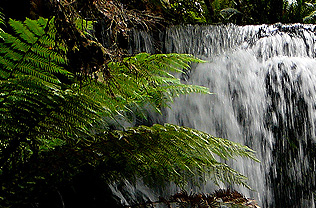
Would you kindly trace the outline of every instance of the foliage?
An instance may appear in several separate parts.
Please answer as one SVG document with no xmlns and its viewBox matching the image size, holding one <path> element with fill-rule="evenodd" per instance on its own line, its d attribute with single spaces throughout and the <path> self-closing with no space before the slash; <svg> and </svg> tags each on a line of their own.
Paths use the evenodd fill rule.
<svg viewBox="0 0 316 208">
<path fill-rule="evenodd" d="M 189 67 L 189 62 L 200 62 L 201 61 L 187 54 L 161 54 L 151 55 L 144 53 L 131 57 L 127 57 L 118 62 L 108 62 L 104 70 L 86 74 L 83 79 L 82 74 L 72 73 L 67 70 L 67 46 L 62 39 L 56 39 L 55 18 L 34 20 L 26 19 L 23 23 L 11 19 L 8 23 L 15 33 L 0 32 L 4 40 L 0 45 L 0 84 L 1 92 L 0 96 L 1 138 L 0 180 L 2 184 L 2 193 L 1 197 L 3 207 L 18 204 L 35 203 L 42 193 L 68 183 L 87 166 L 94 168 L 109 182 L 123 178 L 133 179 L 137 176 L 143 178 L 149 185 L 157 178 L 160 182 L 171 181 L 184 186 L 187 180 L 208 173 L 215 182 L 221 181 L 246 185 L 244 176 L 217 160 L 215 155 L 226 160 L 240 156 L 256 160 L 252 150 L 244 146 L 191 129 L 168 124 L 163 126 L 158 124 L 151 127 L 142 126 L 125 129 L 112 121 L 129 120 L 129 114 L 145 117 L 144 110 L 149 105 L 158 111 L 176 96 L 193 92 L 209 94 L 208 89 L 198 86 L 183 85 L 173 74 L 182 73 Z"/>
<path fill-rule="evenodd" d="M 95 110 L 89 107 L 85 96 L 80 95 L 73 85 L 67 87 L 61 80 L 72 79 L 72 75 L 62 67 L 67 61 L 63 44 L 55 39 L 56 31 L 54 25 L 54 19 L 49 20 L 41 18 L 37 20 L 26 19 L 24 23 L 10 19 L 9 24 L 15 34 L 1 33 L 4 41 L 0 46 L 2 55 L 0 60 L 1 68 L 0 86 L 1 90 L 0 98 L 1 154 L 0 160 L 1 172 L 2 194 L 1 199 L 6 203 L 16 202 L 21 203 L 18 199 L 9 200 L 11 196 L 21 195 L 21 201 L 27 201 L 24 197 L 29 190 L 32 198 L 32 191 L 28 188 L 34 186 L 37 179 L 42 177 L 35 174 L 29 169 L 41 156 L 42 151 L 47 151 L 65 143 L 75 142 L 79 138 L 90 134 L 87 127 L 96 115 Z"/>
<path fill-rule="evenodd" d="M 42 18 L 37 21 L 26 19 L 24 24 L 18 21 L 10 20 L 9 24 L 16 33 L 16 36 L 3 32 L 1 34 L 5 41 L 0 45 L 1 48 L 0 53 L 2 54 L 0 58 L 1 72 L 0 78 L 1 88 L 1 133 L 2 139 L 1 144 L 2 148 L 1 155 L 1 167 L 10 160 L 13 162 L 19 162 L 18 158 L 10 158 L 10 154 L 15 153 L 19 147 L 21 143 L 32 143 L 27 145 L 33 146 L 36 141 L 28 141 L 28 135 L 34 133 L 35 128 L 38 135 L 45 132 L 49 133 L 48 129 L 43 130 L 41 127 L 43 121 L 47 122 L 46 116 L 52 114 L 52 109 L 56 108 L 56 104 L 58 104 L 58 97 L 63 98 L 59 93 L 60 89 L 58 85 L 60 82 L 57 76 L 69 76 L 69 73 L 60 66 L 66 63 L 65 57 L 58 50 L 63 51 L 64 48 L 57 46 L 55 40 L 55 31 L 52 23 L 53 19 L 49 21 Z"/>
<path fill-rule="evenodd" d="M 284 9 L 283 21 L 292 22 L 311 23 L 315 23 L 316 19 L 315 18 L 316 7 L 315 6 L 316 2 L 313 0 L 311 1 L 299 0 L 292 3 L 290 3 L 287 1 L 285 2 Z"/>
<path fill-rule="evenodd" d="M 125 161 L 124 169 L 122 169 L 115 175 L 124 174 L 137 173 L 134 175 L 142 177 L 148 184 L 162 184 L 167 179 L 173 181 L 177 184 L 183 186 L 190 180 L 194 180 L 197 185 L 206 180 L 201 173 L 208 173 L 211 179 L 217 184 L 221 182 L 233 184 L 241 184 L 247 186 L 245 182 L 246 178 L 242 175 L 229 167 L 225 164 L 218 162 L 217 156 L 227 161 L 237 156 L 246 157 L 258 161 L 255 157 L 252 150 L 244 146 L 225 139 L 217 138 L 203 132 L 185 127 L 181 127 L 170 124 L 161 125 L 156 124 L 151 127 L 143 126 L 129 128 L 127 131 L 113 131 L 106 135 L 100 135 L 99 139 L 100 143 L 95 146 L 99 155 L 110 155 L 114 159 L 120 161 Z M 102 150 L 104 140 L 113 145 L 113 148 Z M 117 145 L 121 149 L 114 149 Z"/>
<path fill-rule="evenodd" d="M 55 39 L 55 28 L 51 26 L 54 19 L 48 21 L 42 18 L 37 21 L 26 19 L 23 23 L 10 19 L 9 24 L 17 34 L 17 37 L 7 33 L 2 32 L 1 35 L 4 39 L 4 43 L 1 44 L 1 52 L 3 55 L 0 59 L 0 63 L 3 67 L 1 77 L 1 79 L 6 79 L 13 78 L 15 73 L 19 74 L 21 73 L 33 76 L 50 83 L 57 83 L 61 82 L 57 79 L 56 74 L 67 76 L 70 74 L 59 65 L 66 64 L 66 58 L 56 51 L 56 49 L 65 52 L 66 49 L 60 45 L 56 44 Z"/>
<path fill-rule="evenodd" d="M 94 24 L 96 24 L 96 21 L 89 21 L 81 18 L 77 18 L 79 19 L 75 20 L 76 27 L 86 35 L 89 36 L 91 31 L 94 31 Z"/>
<path fill-rule="evenodd" d="M 3 13 L 0 12 L 0 26 L 2 25 L 6 25 L 5 24 Z M 0 27 L 0 33 L 3 33 L 3 31 Z M 0 37 L 2 40 L 2 36 L 0 36 Z"/>
<path fill-rule="evenodd" d="M 173 21 L 178 22 L 180 21 L 186 23 L 224 23 L 247 24 L 257 24 L 282 22 L 285 23 L 294 23 L 298 22 L 305 23 L 315 23 L 315 1 L 313 0 L 308 1 L 304 0 L 291 1 L 285 0 L 280 1 L 270 0 L 244 0 L 246 1 L 236 0 L 232 1 L 228 0 L 196 0 L 192 1 L 186 0 L 174 0 L 167 3 L 163 4 L 168 17 L 169 16 Z"/>
<path fill-rule="evenodd" d="M 202 2 L 197 0 L 193 1 L 180 0 L 178 1 L 174 1 L 170 3 L 169 8 L 173 11 L 169 12 L 175 16 L 173 17 L 179 19 L 180 16 L 180 21 L 188 23 L 205 23 L 206 21 L 207 16 L 206 15 L 203 11 Z"/>
</svg>

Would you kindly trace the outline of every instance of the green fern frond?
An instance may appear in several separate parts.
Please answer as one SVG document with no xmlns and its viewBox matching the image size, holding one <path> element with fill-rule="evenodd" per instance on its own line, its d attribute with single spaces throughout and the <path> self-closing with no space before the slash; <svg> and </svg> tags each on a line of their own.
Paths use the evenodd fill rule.
<svg viewBox="0 0 316 208">
<path fill-rule="evenodd" d="M 258 162 L 258 159 L 254 156 L 254 151 L 245 146 L 235 143 L 225 139 L 214 137 L 204 132 L 185 127 L 182 127 L 170 124 L 160 125 L 156 124 L 151 127 L 145 126 L 134 127 L 124 131 L 115 131 L 98 137 L 100 142 L 112 143 L 116 146 L 120 146 L 119 150 L 110 153 L 116 155 L 120 155 L 125 162 L 127 175 L 132 169 L 136 175 L 143 177 L 149 183 L 157 180 L 157 177 L 161 177 L 167 180 L 171 180 L 180 185 L 185 181 L 194 180 L 198 173 L 208 173 L 216 184 L 222 182 L 240 184 L 248 187 L 245 181 L 247 178 L 225 164 L 220 162 L 216 159 L 215 155 L 220 157 L 226 160 L 238 157 L 246 157 Z M 98 149 L 102 154 L 106 154 L 107 149 Z"/>
<path fill-rule="evenodd" d="M 310 22 L 315 21 L 316 13 L 316 11 L 312 11 L 310 14 L 303 18 L 303 22 L 306 23 L 312 23 Z"/>
<path fill-rule="evenodd" d="M 3 33 L 2 36 L 5 41 L 5 42 L 8 46 L 4 45 L 6 44 L 1 44 L 1 48 L 4 47 L 6 47 L 21 51 L 21 52 L 25 52 L 28 51 L 29 47 L 29 46 L 17 38 L 12 35 L 7 33 Z M 2 50 L 0 51 L 1 53 L 2 51 Z"/>
<path fill-rule="evenodd" d="M 184 54 L 158 54 L 152 55 L 145 53 L 141 53 L 135 56 L 126 58 L 121 62 L 112 62 L 108 64 L 109 77 L 105 76 L 101 73 L 97 74 L 99 87 L 95 88 L 101 90 L 101 91 L 96 90 L 90 93 L 88 89 L 84 91 L 100 102 L 104 99 L 103 105 L 107 106 L 109 101 L 105 97 L 110 97 L 115 96 L 111 101 L 112 103 L 116 101 L 121 105 L 115 104 L 108 109 L 117 109 L 124 110 L 124 106 L 142 106 L 150 104 L 159 112 L 161 107 L 166 106 L 167 103 L 173 100 L 173 97 L 193 92 L 210 94 L 207 88 L 199 86 L 186 85 L 181 83 L 182 82 L 171 73 L 183 73 L 186 68 L 189 67 L 189 62 L 202 62 L 202 61 L 190 55 Z M 100 96 L 104 97 L 101 100 L 96 98 Z M 95 86 L 93 82 L 89 83 Z"/>
<path fill-rule="evenodd" d="M 54 18 L 49 20 L 41 18 L 38 20 L 34 20 L 26 19 L 22 24 L 22 22 L 10 19 L 9 24 L 15 32 L 15 36 L 4 32 L 2 35 L 5 43 L 0 44 L 0 52 L 2 56 L 0 63 L 4 69 L 7 69 L 6 74 L 12 77 L 16 73 L 24 73 L 39 77 L 48 82 L 56 83 L 60 83 L 56 75 L 60 74 L 64 76 L 71 76 L 68 71 L 59 66 L 67 63 L 65 56 L 65 48 L 60 49 L 64 54 L 60 53 L 59 51 L 55 51 L 56 45 L 55 35 L 56 31 L 54 24 Z M 14 63 L 13 67 L 11 63 Z"/>
<path fill-rule="evenodd" d="M 43 37 L 39 39 L 39 42 L 47 48 L 53 48 L 55 46 L 55 42 L 54 39 L 53 39 L 48 36 L 43 36 Z"/>
<path fill-rule="evenodd" d="M 28 18 L 26 18 L 25 22 L 24 22 L 27 28 L 31 33 L 32 34 L 33 34 L 39 37 L 43 36 L 45 33 L 44 29 L 45 23 L 45 22 L 44 20 L 41 24 L 40 21 L 45 19 L 42 18 L 41 20 L 32 20 Z"/>
<path fill-rule="evenodd" d="M 7 80 L 0 80 L 0 86 L 2 90 L 0 106 L 0 117 L 2 117 L 0 135 L 7 135 L 13 138 L 18 138 L 22 135 L 31 140 L 37 140 L 38 136 L 44 136 L 48 139 L 63 138 L 65 142 L 71 142 L 79 138 L 83 138 L 91 135 L 89 129 L 94 122 L 100 118 L 96 112 L 101 110 L 91 100 L 87 100 L 85 96 L 70 89 L 65 91 L 60 89 L 60 87 L 42 80 L 35 76 L 27 75 L 21 75 Z M 28 134 L 24 134 L 30 130 L 32 131 Z"/>
<path fill-rule="evenodd" d="M 5 20 L 3 13 L 0 12 L 0 25 L 1 27 L 1 25 L 5 25 L 5 23 L 4 18 Z M 2 28 L 0 27 L 0 34 L 0 39 L 3 39 L 2 35 L 4 32 Z"/>
<path fill-rule="evenodd" d="M 1 11 L 0 13 L 0 25 L 5 25 L 5 19 L 4 21 L 5 18 L 3 13 Z"/>
<path fill-rule="evenodd" d="M 0 145 L 1 149 L 0 154 L 0 168 L 5 167 L 9 170 L 13 167 L 17 167 L 26 161 L 39 150 L 42 143 L 56 145 L 61 145 L 68 142 L 70 143 L 77 139 L 91 136 L 90 130 L 92 123 L 97 123 L 99 116 L 96 112 L 102 111 L 93 100 L 89 100 L 83 95 L 78 93 L 78 89 L 72 89 L 72 86 L 63 86 L 67 89 L 62 89 L 62 84 L 58 77 L 62 76 L 66 77 L 70 77 L 71 73 L 64 69 L 63 65 L 68 63 L 65 57 L 66 50 L 62 42 L 58 42 L 55 38 L 56 32 L 53 19 L 49 20 L 41 18 L 38 20 L 31 20 L 27 19 L 23 23 L 15 20 L 10 20 L 9 24 L 15 32 L 15 34 L 1 33 L 4 41 L 0 44 L 0 87 L 1 91 L 0 102 L 0 130 L 1 140 Z M 55 143 L 51 141 L 58 139 L 64 141 Z"/>
<path fill-rule="evenodd" d="M 8 49 L 10 48 L 3 47 L 1 52 L 4 53 L 5 53 L 4 59 L 5 58 L 13 61 L 17 61 L 21 59 L 23 55 L 22 54 L 15 51 Z"/>
<path fill-rule="evenodd" d="M 21 22 L 20 21 L 16 21 L 12 19 L 10 19 L 9 22 L 9 24 L 13 29 L 20 37 L 23 41 L 29 44 L 34 44 L 37 40 L 37 39 L 33 32 L 30 31 L 28 27 Z M 24 21 L 26 22 L 24 23 L 30 23 L 28 22 Z"/>
<path fill-rule="evenodd" d="M 5 59 L 4 57 L 0 56 L 0 64 L 3 65 L 3 69 L 5 69 L 1 72 L 6 73 L 4 72 L 10 73 L 13 69 L 15 65 L 14 60 Z M 2 73 L 1 76 L 0 74 L 1 78 L 5 78 L 5 77 Z"/>
</svg>

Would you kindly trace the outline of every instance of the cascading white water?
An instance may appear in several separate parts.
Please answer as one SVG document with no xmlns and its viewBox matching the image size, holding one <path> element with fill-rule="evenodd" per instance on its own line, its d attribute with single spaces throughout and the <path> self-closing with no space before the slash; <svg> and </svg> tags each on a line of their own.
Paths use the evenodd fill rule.
<svg viewBox="0 0 316 208">
<path fill-rule="evenodd" d="M 308 25 L 299 25 L 247 26 L 241 27 L 231 25 L 227 26 L 192 26 L 171 28 L 168 32 L 166 38 L 166 52 L 190 53 L 206 59 L 209 63 L 199 64 L 190 71 L 188 82 L 191 84 L 202 85 L 210 88 L 214 95 L 191 95 L 178 98 L 167 113 L 166 122 L 192 127 L 197 129 L 247 145 L 256 151 L 261 163 L 255 163 L 251 161 L 242 159 L 231 162 L 232 166 L 249 177 L 249 184 L 256 191 L 251 191 L 244 188 L 233 187 L 247 196 L 256 199 L 264 207 L 295 207 L 314 207 L 313 196 L 315 161 L 313 153 L 315 138 L 316 73 L 315 42 L 314 26 Z"/>
<path fill-rule="evenodd" d="M 256 151 L 261 163 L 243 159 L 227 162 L 233 167 L 249 177 L 249 184 L 255 191 L 240 187 L 232 187 L 248 197 L 254 198 L 263 207 L 298 207 L 306 208 L 315 207 L 313 195 L 316 189 L 315 175 L 316 147 L 316 62 L 315 58 L 316 44 L 315 25 L 286 25 L 276 24 L 274 25 L 244 26 L 227 25 L 207 26 L 175 26 L 168 29 L 165 35 L 163 53 L 189 53 L 199 57 L 209 62 L 195 65 L 184 80 L 189 83 L 209 87 L 213 95 L 199 95 L 195 94 L 181 97 L 175 101 L 164 117 L 163 122 L 178 124 L 198 129 L 218 137 L 222 137 L 248 146 Z M 134 51 L 154 52 L 151 36 L 146 33 L 135 33 L 134 40 L 131 46 Z M 202 190 L 196 189 L 194 191 L 210 192 L 217 188 L 210 183 L 203 186 Z"/>
</svg>

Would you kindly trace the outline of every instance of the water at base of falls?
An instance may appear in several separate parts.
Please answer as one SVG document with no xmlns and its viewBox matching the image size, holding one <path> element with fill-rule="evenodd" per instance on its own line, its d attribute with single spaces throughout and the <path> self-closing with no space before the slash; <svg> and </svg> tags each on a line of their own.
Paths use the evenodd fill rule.
<svg viewBox="0 0 316 208">
<path fill-rule="evenodd" d="M 200 95 L 194 94 L 181 97 L 174 102 L 163 118 L 163 122 L 167 122 L 190 127 L 207 132 L 217 137 L 222 137 L 246 145 L 255 150 L 262 163 L 257 163 L 242 158 L 228 164 L 249 177 L 249 185 L 255 190 L 249 190 L 242 187 L 232 187 L 246 196 L 255 199 L 263 207 L 289 208 L 294 207 L 308 208 L 315 207 L 314 196 L 316 188 L 315 176 L 316 146 L 316 52 L 316 44 L 315 25 L 286 25 L 276 24 L 274 25 L 244 26 L 227 25 L 209 26 L 176 26 L 168 29 L 164 37 L 163 52 L 191 53 L 209 62 L 194 65 L 184 81 L 190 84 L 201 85 L 209 88 L 213 95 Z M 154 49 L 150 35 L 143 33 L 135 33 L 132 48 L 153 53 Z M 217 188 L 211 184 L 205 184 L 201 189 L 193 190 L 199 192 L 210 192 Z"/>
</svg>

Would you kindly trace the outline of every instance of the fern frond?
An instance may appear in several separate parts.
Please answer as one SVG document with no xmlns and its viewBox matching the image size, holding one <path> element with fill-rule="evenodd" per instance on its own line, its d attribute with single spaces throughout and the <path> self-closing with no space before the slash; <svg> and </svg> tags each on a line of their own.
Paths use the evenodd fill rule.
<svg viewBox="0 0 316 208">
<path fill-rule="evenodd" d="M 59 66 L 67 63 L 65 56 L 66 55 L 52 49 L 57 47 L 55 37 L 56 30 L 54 26 L 54 18 L 48 21 L 47 19 L 41 18 L 38 20 L 34 20 L 26 19 L 22 24 L 22 22 L 10 19 L 9 24 L 15 32 L 15 36 L 4 32 L 2 36 L 4 39 L 4 43 L 0 44 L 0 52 L 2 56 L 0 63 L 4 69 L 7 69 L 7 74 L 12 77 L 16 73 L 24 73 L 36 76 L 48 82 L 56 83 L 60 83 L 56 75 L 60 74 L 64 76 L 70 76 L 69 72 L 61 67 Z M 64 51 L 64 48 L 60 51 Z M 11 66 L 13 62 L 14 66 Z"/>
<path fill-rule="evenodd" d="M 21 75 L 7 80 L 0 80 L 0 86 L 2 90 L 0 98 L 0 108 L 1 126 L 0 135 L 6 135 L 10 138 L 17 139 L 23 136 L 31 141 L 38 141 L 40 136 L 49 139 L 62 138 L 66 142 L 72 142 L 77 139 L 91 136 L 90 129 L 93 123 L 100 119 L 96 112 L 102 110 L 91 101 L 84 96 L 70 89 L 65 91 L 61 89 L 57 85 L 49 83 L 35 76 L 27 75 Z M 10 140 L 2 140 L 3 143 L 10 142 Z"/>
<path fill-rule="evenodd" d="M 125 106 L 144 106 L 150 104 L 159 112 L 161 107 L 166 106 L 168 102 L 173 101 L 173 97 L 193 92 L 210 94 L 208 89 L 204 87 L 182 84 L 180 79 L 176 78 L 172 73 L 178 72 L 183 73 L 186 68 L 189 67 L 189 62 L 202 62 L 202 61 L 190 55 L 184 54 L 158 54 L 152 55 L 145 53 L 141 53 L 135 56 L 126 58 L 121 62 L 112 62 L 108 64 L 108 69 L 110 76 L 98 73 L 98 81 L 92 81 L 86 86 L 94 85 L 94 91 L 89 91 L 89 88 L 83 90 L 94 99 L 100 101 L 100 104 L 107 107 L 115 112 L 115 110 L 113 109 L 124 110 Z M 101 95 L 102 98 L 98 99 Z"/>
<path fill-rule="evenodd" d="M 3 13 L 0 12 L 0 25 L 1 27 L 1 25 L 5 25 L 5 23 L 4 18 L 5 20 Z M 0 27 L 0 34 L 0 39 L 3 39 L 2 35 L 4 32 L 2 28 Z"/>
<path fill-rule="evenodd" d="M 218 161 L 215 156 L 216 155 L 226 160 L 238 157 L 244 157 L 249 158 L 258 162 L 258 159 L 254 156 L 254 151 L 245 146 L 230 141 L 225 139 L 214 137 L 204 132 L 185 127 L 170 124 L 160 125 L 156 124 L 151 127 L 145 126 L 134 127 L 124 131 L 115 131 L 104 135 L 100 135 L 98 145 L 94 146 L 100 154 L 105 154 L 108 149 L 97 148 L 100 146 L 106 147 L 100 143 L 106 144 L 110 143 L 120 147 L 117 151 L 111 152 L 111 158 L 120 154 L 121 159 L 125 161 L 125 170 L 120 171 L 129 175 L 132 170 L 136 174 L 144 178 L 148 183 L 156 181 L 158 177 L 167 180 L 171 180 L 180 185 L 186 181 L 193 180 L 198 175 L 202 175 L 202 173 L 208 173 L 216 184 L 222 182 L 240 184 L 246 186 L 246 177 L 241 174 L 227 165 Z M 120 160 L 116 157 L 115 160 Z M 113 158 L 108 160 L 114 160 Z"/>
<path fill-rule="evenodd" d="M 39 37 L 43 36 L 45 33 L 43 25 L 44 26 L 45 26 L 44 21 L 41 24 L 40 22 L 41 20 L 32 20 L 28 18 L 26 18 L 25 22 L 24 22 L 27 28 L 31 33 L 32 34 L 33 34 Z M 41 19 L 43 20 L 45 19 Z"/>
<path fill-rule="evenodd" d="M 0 64 L 3 65 L 3 69 L 2 72 L 5 73 L 5 72 L 10 73 L 13 69 L 15 65 L 16 64 L 12 61 L 1 56 L 0 57 Z M 3 78 L 7 78 L 5 76 L 1 74 L 2 79 Z M 7 71 L 4 71 L 5 70 Z"/>
<path fill-rule="evenodd" d="M 23 55 L 15 51 L 8 49 L 10 48 L 3 47 L 2 50 L 3 54 L 4 52 L 5 54 L 4 58 L 14 61 L 17 61 L 21 59 Z"/>
<path fill-rule="evenodd" d="M 12 19 L 10 19 L 9 22 L 10 25 L 16 33 L 17 34 L 19 34 L 20 38 L 24 41 L 29 44 L 34 44 L 37 40 L 37 39 L 33 32 L 30 31 L 28 27 L 21 22 L 20 21 L 16 21 Z M 25 21 L 25 23 L 29 23 L 29 21 Z"/>
<path fill-rule="evenodd" d="M 4 47 L 13 48 L 11 49 L 22 51 L 20 52 L 24 52 L 28 51 L 29 47 L 28 45 L 12 35 L 7 33 L 3 33 L 2 36 L 5 41 L 5 42 L 8 46 L 4 45 L 6 44 L 1 44 L 1 48 Z M 1 49 L 0 53 L 2 51 Z"/>
<path fill-rule="evenodd" d="M 53 39 L 48 36 L 43 36 L 43 37 L 39 39 L 39 42 L 43 45 L 48 48 L 53 48 L 55 46 L 55 42 L 54 39 Z"/>
<path fill-rule="evenodd" d="M 312 23 L 310 22 L 315 21 L 316 13 L 316 11 L 312 11 L 310 14 L 303 18 L 303 22 L 306 23 Z"/>
</svg>

